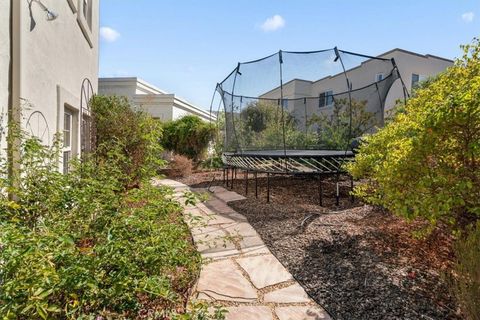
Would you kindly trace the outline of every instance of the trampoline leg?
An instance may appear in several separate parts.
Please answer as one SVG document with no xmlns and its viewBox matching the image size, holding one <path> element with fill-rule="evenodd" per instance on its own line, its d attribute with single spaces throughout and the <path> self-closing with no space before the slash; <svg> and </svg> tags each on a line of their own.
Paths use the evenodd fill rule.
<svg viewBox="0 0 480 320">
<path fill-rule="evenodd" d="M 245 194 L 247 197 L 248 193 L 248 170 L 246 170 L 244 175 L 245 177 Z"/>
<path fill-rule="evenodd" d="M 237 179 L 237 169 L 236 168 L 234 169 L 235 179 Z"/>
<path fill-rule="evenodd" d="M 337 172 L 336 179 L 336 206 L 339 206 L 339 175 Z"/>
<path fill-rule="evenodd" d="M 232 179 L 231 184 L 231 190 L 233 190 L 234 186 L 234 177 L 235 179 L 236 177 L 236 168 L 232 168 L 232 172 L 231 175 Z M 234 176 L 235 174 L 235 177 Z"/>
<path fill-rule="evenodd" d="M 225 185 L 225 168 L 223 168 L 223 178 L 222 176 L 223 185 Z"/>
<path fill-rule="evenodd" d="M 350 176 L 350 180 L 351 194 L 351 203 L 353 204 L 355 200 L 353 192 L 354 188 L 354 183 L 353 176 Z"/>
<path fill-rule="evenodd" d="M 229 167 L 227 167 L 225 168 L 226 174 L 226 187 L 228 190 L 229 184 Z"/>
<path fill-rule="evenodd" d="M 255 181 L 255 197 L 258 198 L 258 183 L 257 176 L 257 172 L 254 173 Z"/>
<path fill-rule="evenodd" d="M 319 199 L 319 205 L 323 207 L 323 194 L 322 181 L 322 177 L 320 174 L 318 177 L 318 183 Z"/>
<path fill-rule="evenodd" d="M 270 175 L 271 174 L 267 173 L 267 203 L 271 202 L 270 201 Z"/>
</svg>

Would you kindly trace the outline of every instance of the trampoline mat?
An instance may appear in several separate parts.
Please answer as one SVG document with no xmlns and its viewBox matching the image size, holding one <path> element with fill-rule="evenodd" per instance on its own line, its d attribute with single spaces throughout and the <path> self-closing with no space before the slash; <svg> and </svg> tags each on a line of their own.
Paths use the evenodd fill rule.
<svg viewBox="0 0 480 320">
<path fill-rule="evenodd" d="M 238 156 L 261 157 L 323 157 L 339 157 L 352 156 L 354 155 L 352 151 L 330 150 L 257 150 L 253 151 L 233 152 L 224 152 L 224 156 Z"/>
</svg>

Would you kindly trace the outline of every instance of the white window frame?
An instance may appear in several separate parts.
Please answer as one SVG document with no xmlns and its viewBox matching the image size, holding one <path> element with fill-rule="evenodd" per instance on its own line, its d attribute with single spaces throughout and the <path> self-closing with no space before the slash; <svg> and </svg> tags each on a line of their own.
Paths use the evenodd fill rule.
<svg viewBox="0 0 480 320">
<path fill-rule="evenodd" d="M 77 11 L 77 7 L 74 0 L 67 0 L 68 3 L 73 13 L 76 13 Z"/>
<path fill-rule="evenodd" d="M 417 87 L 419 83 L 420 83 L 428 79 L 428 76 L 423 75 L 418 73 L 412 73 L 411 78 L 411 88 L 413 89 Z M 418 79 L 415 83 L 413 80 L 413 77 L 416 76 L 418 77 Z"/>
<path fill-rule="evenodd" d="M 72 145 L 74 136 L 73 133 L 73 116 L 74 118 L 73 112 L 65 108 L 64 112 L 63 135 L 63 170 L 64 174 L 68 173 L 69 169 L 69 163 L 72 157 Z M 67 141 L 66 137 L 68 134 L 68 144 L 66 143 Z M 68 122 L 68 131 L 66 125 Z M 67 117 L 69 118 L 67 123 Z"/>
<path fill-rule="evenodd" d="M 333 106 L 334 102 L 333 95 L 334 95 L 333 90 L 329 89 L 319 93 L 319 108 L 323 108 Z M 322 97 L 323 94 L 323 101 L 324 101 L 323 105 L 321 105 Z M 330 96 L 331 100 L 328 99 Z"/>
<path fill-rule="evenodd" d="M 93 26 L 89 26 L 89 22 L 87 21 L 87 17 L 84 16 L 84 8 L 85 0 L 78 0 L 77 5 L 78 10 L 77 15 L 77 21 L 80 27 L 82 32 L 88 43 L 91 48 L 93 48 L 93 40 L 92 42 L 93 37 L 92 30 Z M 87 5 L 88 3 L 90 8 L 89 10 L 87 7 L 87 13 L 90 9 L 92 15 L 92 17 L 90 25 L 94 24 L 93 23 L 93 1 L 97 1 L 95 0 L 87 0 Z"/>
</svg>

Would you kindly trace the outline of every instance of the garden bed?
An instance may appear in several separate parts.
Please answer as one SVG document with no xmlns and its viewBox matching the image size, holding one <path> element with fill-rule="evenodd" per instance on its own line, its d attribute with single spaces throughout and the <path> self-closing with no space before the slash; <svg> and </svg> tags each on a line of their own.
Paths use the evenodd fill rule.
<svg viewBox="0 0 480 320">
<path fill-rule="evenodd" d="M 266 204 L 266 177 L 259 177 L 259 199 L 254 198 L 254 180 L 250 178 L 248 199 L 230 203 L 233 208 L 247 217 L 250 223 L 259 233 L 268 247 L 299 281 L 310 295 L 336 319 L 459 319 L 456 304 L 448 292 L 444 275 L 450 268 L 453 256 L 451 249 L 453 239 L 439 229 L 424 241 L 413 237 L 412 233 L 423 226 L 418 222 L 409 224 L 381 209 L 363 204 L 357 200 L 352 204 L 348 196 L 349 181 L 341 182 L 341 206 L 335 207 L 334 182 L 324 181 L 324 207 L 318 206 L 318 182 L 312 179 L 277 176 L 271 180 L 271 203 Z M 216 179 L 212 185 L 222 184 L 221 172 L 195 173 L 182 181 L 196 187 L 204 187 L 210 184 L 215 173 Z M 237 175 L 234 185 L 234 191 L 245 195 L 244 173 Z"/>
</svg>

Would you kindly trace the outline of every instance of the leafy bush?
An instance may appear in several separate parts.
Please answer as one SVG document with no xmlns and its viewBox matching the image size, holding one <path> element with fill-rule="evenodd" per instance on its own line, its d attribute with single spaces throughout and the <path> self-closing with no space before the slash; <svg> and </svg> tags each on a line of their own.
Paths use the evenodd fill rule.
<svg viewBox="0 0 480 320">
<path fill-rule="evenodd" d="M 59 142 L 51 148 L 45 148 L 35 139 L 21 140 L 20 168 L 15 177 L 0 176 L 0 205 L 0 319 L 133 319 L 139 317 L 154 319 L 208 319 L 212 316 L 203 305 L 197 305 L 185 310 L 185 299 L 199 272 L 200 258 L 192 243 L 190 234 L 182 216 L 182 207 L 172 199 L 172 191 L 168 188 L 153 188 L 148 180 L 140 180 L 137 188 L 126 188 L 125 181 L 131 181 L 132 171 L 124 172 L 127 155 L 124 141 L 109 147 L 110 142 L 122 139 L 123 129 L 118 135 L 102 141 L 96 146 L 100 153 L 85 158 L 82 163 L 74 161 L 68 174 L 62 175 L 58 170 Z M 141 170 L 150 167 L 148 157 L 138 163 L 145 166 Z M 5 173 L 7 164 L 3 160 L 0 164 L 0 172 Z M 132 177 L 138 179 L 147 177 L 144 173 Z M 223 313 L 217 310 L 215 318 L 221 318 Z M 10 199 L 6 193 L 16 195 Z M 128 150 L 136 150 L 135 145 Z"/>
<path fill-rule="evenodd" d="M 179 155 L 175 155 L 170 163 L 170 171 L 169 176 L 172 177 L 185 177 L 191 175 L 193 167 L 192 160 L 184 156 Z"/>
<path fill-rule="evenodd" d="M 362 136 L 366 133 L 370 132 L 374 129 L 376 122 L 376 118 L 375 114 L 366 110 L 367 101 L 359 101 L 352 99 L 351 109 L 350 104 L 346 99 L 339 99 L 335 101 L 332 114 L 328 115 L 324 114 L 318 115 L 313 115 L 307 125 L 317 124 L 318 140 L 317 144 L 322 148 L 331 149 L 345 149 L 350 148 L 351 140 Z M 351 133 L 350 131 L 351 124 Z"/>
<path fill-rule="evenodd" d="M 213 140 L 215 133 L 215 128 L 213 124 L 205 122 L 198 117 L 193 115 L 187 115 L 177 120 L 168 122 L 163 125 L 163 136 L 161 140 L 161 143 L 165 149 L 172 151 L 178 154 L 186 156 L 195 161 L 201 160 L 205 155 L 210 142 Z"/>
<path fill-rule="evenodd" d="M 459 302 L 464 315 L 470 320 L 480 320 L 480 233 L 480 221 L 478 221 L 476 227 L 471 229 L 467 238 L 458 240 L 455 247 L 457 261 L 454 267 L 455 280 L 452 284 L 453 291 Z"/>
<path fill-rule="evenodd" d="M 371 203 L 381 205 L 393 212 L 408 219 L 419 217 L 426 219 L 434 225 L 440 221 L 460 226 L 468 224 L 480 217 L 480 51 L 478 40 L 471 45 L 465 46 L 464 56 L 445 72 L 416 91 L 415 95 L 407 101 L 403 112 L 397 114 L 393 120 L 383 129 L 366 139 L 366 143 L 361 146 L 355 161 L 348 166 L 349 172 L 356 178 L 364 178 L 364 183 L 354 189 L 356 194 Z"/>
<path fill-rule="evenodd" d="M 131 187 L 137 185 L 143 179 L 155 174 L 159 168 L 165 164 L 161 159 L 162 148 L 159 142 L 162 136 L 161 123 L 143 112 L 135 111 L 125 97 L 109 96 L 95 96 L 92 100 L 92 108 L 96 138 L 96 146 L 95 154 L 98 161 L 103 161 L 113 149 L 117 150 L 117 159 L 127 179 L 126 183 Z"/>
</svg>

